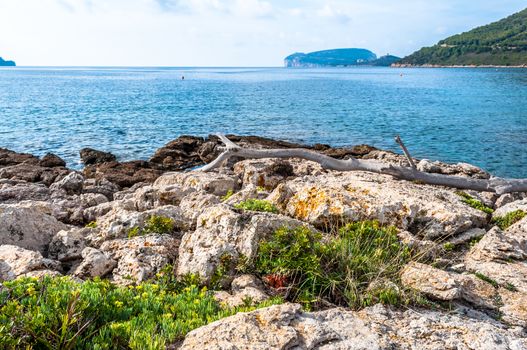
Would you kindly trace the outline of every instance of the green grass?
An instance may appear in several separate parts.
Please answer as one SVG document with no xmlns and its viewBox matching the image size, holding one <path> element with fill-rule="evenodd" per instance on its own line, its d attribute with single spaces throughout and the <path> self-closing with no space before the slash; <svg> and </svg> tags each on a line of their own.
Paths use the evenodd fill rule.
<svg viewBox="0 0 527 350">
<path fill-rule="evenodd" d="M 86 228 L 95 228 L 97 227 L 97 223 L 96 221 L 92 221 L 85 225 Z"/>
<path fill-rule="evenodd" d="M 456 192 L 456 194 L 462 198 L 462 202 L 467 204 L 473 208 L 477 209 L 484 212 L 488 214 L 492 214 L 494 211 L 493 209 L 485 205 L 480 201 L 474 198 L 465 192 L 461 191 Z"/>
<path fill-rule="evenodd" d="M 229 189 L 225 195 L 221 197 L 221 199 L 222 201 L 226 201 L 233 196 L 234 192 L 232 189 Z"/>
<path fill-rule="evenodd" d="M 249 311 L 257 308 L 279 303 L 280 299 L 274 299 L 256 306 L 247 302 L 244 307 L 234 308 L 225 307 L 217 303 L 210 292 L 195 285 L 174 284 L 171 277 L 166 278 L 167 283 L 161 278 L 159 283 L 145 283 L 132 287 L 119 287 L 107 281 L 97 280 L 78 283 L 67 277 L 44 277 L 43 279 L 27 278 L 4 282 L 0 294 L 0 343 L 3 349 L 163 349 L 184 337 L 191 330 L 240 311 Z"/>
<path fill-rule="evenodd" d="M 524 218 L 527 214 L 525 211 L 521 210 L 517 210 L 508 213 L 505 215 L 506 216 L 493 218 L 492 223 L 496 224 L 500 229 L 504 230 L 508 228 L 510 226 Z"/>
<path fill-rule="evenodd" d="M 475 276 L 484 281 L 490 284 L 494 287 L 497 288 L 499 287 L 499 283 L 495 280 L 481 273 L 476 272 L 475 275 Z"/>
<path fill-rule="evenodd" d="M 133 227 L 128 230 L 128 238 L 132 238 L 137 236 L 151 234 L 168 234 L 172 233 L 175 229 L 175 223 L 173 219 L 166 217 L 153 215 L 146 220 L 144 227 Z"/>
<path fill-rule="evenodd" d="M 339 230 L 338 234 L 325 241 L 320 233 L 311 231 L 304 227 L 289 229 L 283 228 L 276 231 L 272 237 L 260 243 L 255 265 L 256 272 L 273 287 L 289 291 L 286 296 L 289 300 L 301 303 L 308 308 L 315 306 L 323 299 L 339 305 L 348 306 L 355 309 L 381 302 L 382 303 L 396 305 L 410 303 L 413 296 L 400 285 L 399 276 L 400 269 L 410 260 L 410 250 L 398 240 L 396 228 L 390 227 L 382 227 L 376 222 L 360 222 L 346 225 Z"/>
<path fill-rule="evenodd" d="M 243 201 L 235 205 L 235 208 L 253 211 L 267 212 L 274 213 L 278 213 L 278 209 L 271 203 L 265 200 L 253 199 L 250 199 Z"/>
</svg>

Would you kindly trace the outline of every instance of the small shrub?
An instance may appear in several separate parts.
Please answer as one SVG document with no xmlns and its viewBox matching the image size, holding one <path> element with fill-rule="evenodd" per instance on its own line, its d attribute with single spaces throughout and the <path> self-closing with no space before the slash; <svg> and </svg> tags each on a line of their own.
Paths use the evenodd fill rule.
<svg viewBox="0 0 527 350">
<path fill-rule="evenodd" d="M 278 209 L 271 203 L 265 200 L 253 199 L 249 199 L 245 201 L 243 201 L 235 205 L 235 208 L 253 211 L 267 212 L 274 213 L 278 213 Z"/>
<path fill-rule="evenodd" d="M 166 217 L 153 215 L 146 220 L 143 228 L 137 227 L 133 227 L 128 230 L 128 238 L 132 238 L 140 235 L 155 234 L 168 234 L 173 232 L 175 228 L 175 223 L 173 219 Z"/>
<path fill-rule="evenodd" d="M 461 191 L 455 192 L 458 196 L 462 197 L 462 202 L 467 204 L 473 208 L 480 210 L 488 214 L 492 214 L 494 211 L 493 209 L 485 205 L 480 201 L 474 198 L 465 192 Z"/>
<path fill-rule="evenodd" d="M 276 298 L 256 306 L 248 303 L 243 307 L 231 308 L 222 306 L 215 301 L 211 292 L 193 285 L 180 285 L 171 290 L 164 284 L 148 283 L 127 287 L 121 287 L 99 279 L 78 283 L 67 277 L 44 277 L 43 279 L 27 278 L 4 282 L 0 294 L 0 342 L 2 349 L 150 349 L 163 349 L 181 339 L 191 330 L 240 311 L 247 311 L 281 302 Z"/>
<path fill-rule="evenodd" d="M 257 273 L 264 276 L 268 283 L 287 287 L 289 299 L 302 303 L 309 308 L 323 298 L 337 304 L 357 308 L 380 302 L 391 304 L 400 304 L 410 302 L 409 297 L 401 286 L 399 279 L 399 271 L 410 259 L 410 250 L 399 241 L 395 227 L 381 227 L 378 222 L 361 222 L 347 225 L 340 229 L 338 235 L 323 242 L 321 234 L 302 227 L 291 229 L 284 228 L 277 230 L 271 238 L 260 243 L 255 265 Z"/>
<path fill-rule="evenodd" d="M 97 227 L 97 223 L 96 221 L 92 221 L 85 225 L 86 228 L 95 228 Z"/>
<path fill-rule="evenodd" d="M 448 242 L 444 244 L 443 245 L 443 249 L 447 251 L 451 251 L 454 250 L 455 246 L 453 243 L 449 242 Z"/>
<path fill-rule="evenodd" d="M 229 189 L 225 195 L 221 197 L 222 202 L 223 201 L 226 201 L 231 197 L 233 196 L 234 192 L 232 189 Z"/>
<path fill-rule="evenodd" d="M 497 217 L 492 220 L 492 223 L 496 224 L 500 229 L 504 230 L 515 223 L 524 218 L 527 214 L 525 211 L 521 210 L 518 210 L 507 213 L 505 216 L 501 217 Z"/>
</svg>

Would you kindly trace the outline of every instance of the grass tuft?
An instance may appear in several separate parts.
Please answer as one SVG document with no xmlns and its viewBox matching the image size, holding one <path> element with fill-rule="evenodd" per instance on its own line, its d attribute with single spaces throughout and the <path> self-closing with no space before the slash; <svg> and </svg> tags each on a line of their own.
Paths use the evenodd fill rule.
<svg viewBox="0 0 527 350">
<path fill-rule="evenodd" d="M 483 204 L 481 201 L 474 198 L 467 193 L 462 191 L 459 191 L 455 193 L 462 198 L 462 202 L 467 204 L 473 208 L 484 212 L 488 214 L 492 214 L 494 211 L 493 209 Z"/>
<path fill-rule="evenodd" d="M 137 227 L 133 227 L 128 230 L 128 238 L 133 238 L 141 235 L 154 234 L 168 234 L 172 233 L 175 229 L 175 223 L 173 219 L 166 217 L 153 215 L 147 219 L 143 228 Z"/>
<path fill-rule="evenodd" d="M 306 226 L 293 229 L 283 228 L 278 230 L 268 239 L 260 242 L 255 265 L 256 272 L 274 288 L 285 290 L 287 299 L 301 303 L 309 309 L 324 300 L 340 305 L 348 306 L 355 309 L 381 302 L 394 305 L 412 303 L 412 296 L 400 285 L 399 274 L 400 270 L 410 259 L 410 250 L 398 240 L 396 228 L 390 227 L 383 227 L 377 222 L 366 221 L 346 225 L 339 230 L 338 234 L 324 241 L 321 233 L 310 231 Z"/>
<path fill-rule="evenodd" d="M 240 209 L 254 211 L 267 212 L 274 213 L 278 213 L 278 209 L 271 203 L 269 201 L 256 199 L 249 199 L 244 201 L 243 201 L 235 205 L 235 208 Z"/>
<path fill-rule="evenodd" d="M 492 219 L 492 223 L 496 224 L 500 229 L 504 230 L 508 228 L 510 226 L 524 218 L 527 214 L 525 211 L 521 210 L 517 210 L 507 213 L 505 216 L 501 217 L 497 217 Z"/>
</svg>

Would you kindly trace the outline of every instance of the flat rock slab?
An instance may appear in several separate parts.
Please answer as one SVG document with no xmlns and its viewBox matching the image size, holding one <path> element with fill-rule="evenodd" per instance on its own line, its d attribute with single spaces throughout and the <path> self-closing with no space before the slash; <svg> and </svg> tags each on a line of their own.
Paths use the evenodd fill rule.
<svg viewBox="0 0 527 350">
<path fill-rule="evenodd" d="M 395 180 L 391 177 L 363 172 L 331 172 L 325 175 L 298 178 L 278 186 L 268 199 L 280 209 L 282 213 L 307 222 L 319 227 L 324 227 L 336 220 L 377 220 L 382 223 L 396 226 L 428 239 L 443 237 L 462 233 L 472 228 L 485 226 L 487 219 L 486 214 L 463 203 L 454 190 L 433 186 L 412 183 L 407 181 Z"/>
</svg>

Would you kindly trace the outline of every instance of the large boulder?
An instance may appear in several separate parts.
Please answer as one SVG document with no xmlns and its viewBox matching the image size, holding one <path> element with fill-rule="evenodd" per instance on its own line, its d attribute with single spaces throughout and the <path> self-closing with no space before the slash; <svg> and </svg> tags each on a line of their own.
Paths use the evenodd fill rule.
<svg viewBox="0 0 527 350">
<path fill-rule="evenodd" d="M 239 313 L 194 330 L 187 335 L 180 349 L 293 349 L 297 350 L 318 349 L 322 350 L 337 349 L 357 350 L 372 349 L 409 349 L 432 350 L 455 349 L 502 350 L 518 350 L 527 348 L 527 340 L 524 334 L 506 329 L 488 319 L 473 319 L 460 315 L 423 310 L 393 311 L 379 304 L 357 312 L 337 308 L 313 313 L 303 312 L 300 306 L 295 304 L 285 304 L 261 309 L 247 313 Z"/>
<path fill-rule="evenodd" d="M 0 180 L 0 203 L 15 203 L 26 200 L 39 201 L 45 201 L 50 199 L 51 193 L 48 187 L 43 184 L 29 183 L 25 181 L 7 180 Z"/>
<path fill-rule="evenodd" d="M 80 150 L 80 158 L 84 165 L 90 165 L 116 161 L 116 156 L 110 153 L 97 150 L 90 148 L 84 148 Z"/>
<path fill-rule="evenodd" d="M 51 215 L 51 212 L 47 212 L 46 206 L 30 205 L 29 202 L 24 204 L 0 204 L 0 244 L 9 244 L 16 245 L 20 247 L 41 252 L 46 254 L 49 245 L 54 235 L 61 230 L 66 230 L 68 226 L 60 222 Z"/>
<path fill-rule="evenodd" d="M 163 217 L 171 220 L 174 227 L 174 231 L 179 232 L 187 230 L 192 224 L 184 216 L 179 207 L 169 205 L 160 207 L 150 210 L 141 212 L 131 211 L 118 206 L 113 208 L 103 216 L 97 219 L 97 235 L 90 237 L 90 243 L 96 246 L 100 245 L 103 241 L 116 238 L 122 238 L 127 237 L 131 230 L 136 228 L 140 230 L 144 228 L 148 220 L 152 217 Z"/>
<path fill-rule="evenodd" d="M 61 266 L 59 262 L 49 259 L 44 258 L 40 252 L 24 249 L 20 247 L 12 245 L 0 245 L 0 280 L 10 280 L 36 270 L 50 270 L 61 271 Z"/>
<path fill-rule="evenodd" d="M 152 166 L 149 162 L 138 160 L 136 161 L 122 162 L 108 162 L 89 165 L 84 168 L 83 173 L 86 178 L 101 181 L 105 179 L 115 184 L 121 188 L 128 188 L 138 183 L 153 183 L 162 173 L 162 171 L 154 168 Z"/>
<path fill-rule="evenodd" d="M 204 139 L 200 137 L 190 136 L 183 135 L 170 142 L 157 150 L 150 160 L 150 162 L 160 169 L 173 171 L 186 169 L 203 164 L 198 152 L 201 146 L 204 142 Z"/>
<path fill-rule="evenodd" d="M 180 240 L 170 235 L 162 234 L 164 235 L 152 235 L 136 237 L 131 239 L 119 239 L 104 242 L 99 249 L 117 262 L 117 266 L 113 271 L 113 279 L 117 284 L 125 285 L 142 282 L 154 277 L 160 270 L 168 264 L 172 264 L 176 260 Z"/>
<path fill-rule="evenodd" d="M 60 180 L 52 184 L 50 187 L 51 190 L 62 190 L 71 195 L 76 194 L 80 194 L 83 189 L 84 177 L 80 173 L 72 172 Z"/>
<path fill-rule="evenodd" d="M 222 196 L 226 194 L 230 191 L 237 191 L 240 187 L 240 182 L 237 176 L 228 175 L 215 172 L 206 172 L 192 171 L 190 172 L 175 172 L 167 173 L 157 179 L 154 184 L 154 187 L 159 187 L 171 185 L 179 185 L 184 189 L 191 188 L 204 191 L 218 196 Z"/>
<path fill-rule="evenodd" d="M 303 222 L 280 215 L 265 213 L 259 213 L 251 216 L 237 213 L 226 205 L 220 204 L 208 208 L 197 218 L 197 230 L 188 232 L 183 236 L 179 252 L 177 274 L 181 276 L 188 274 L 198 274 L 205 282 L 209 282 L 219 266 L 227 260 L 231 263 L 235 263 L 242 256 L 250 260 L 255 256 L 257 250 L 258 242 L 263 238 L 281 227 L 295 227 L 305 225 Z M 230 266 L 224 266 L 227 270 Z"/>
<path fill-rule="evenodd" d="M 234 167 L 234 171 L 242 180 L 243 186 L 252 185 L 270 190 L 274 189 L 279 184 L 289 177 L 295 175 L 293 165 L 287 161 L 276 159 L 258 159 L 245 160 L 236 163 Z"/>
<path fill-rule="evenodd" d="M 527 216 L 520 221 L 503 231 L 497 227 L 492 228 L 470 251 L 465 258 L 465 263 L 468 270 L 482 274 L 504 285 L 511 285 L 523 293 L 527 293 Z"/>
<path fill-rule="evenodd" d="M 326 227 L 336 221 L 343 221 L 377 220 L 382 223 L 396 226 L 428 239 L 433 239 L 462 233 L 472 228 L 485 226 L 487 220 L 486 214 L 463 203 L 453 190 L 433 186 L 417 184 L 411 182 L 396 180 L 389 176 L 360 172 L 349 172 L 345 173 L 333 172 L 327 175 L 298 178 L 280 185 L 271 194 L 268 199 L 280 209 L 282 213 L 310 223 L 316 226 Z"/>
<path fill-rule="evenodd" d="M 74 276 L 83 279 L 98 277 L 102 277 L 110 273 L 116 266 L 116 261 L 109 256 L 109 254 L 103 252 L 97 249 L 91 247 L 87 247 L 83 249 L 81 254 L 83 261 L 74 269 L 73 274 Z"/>
</svg>

